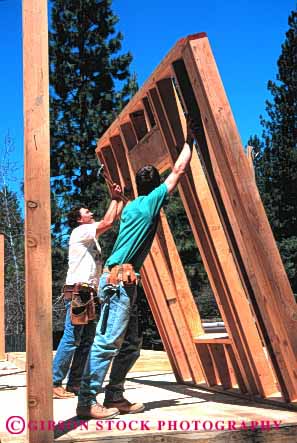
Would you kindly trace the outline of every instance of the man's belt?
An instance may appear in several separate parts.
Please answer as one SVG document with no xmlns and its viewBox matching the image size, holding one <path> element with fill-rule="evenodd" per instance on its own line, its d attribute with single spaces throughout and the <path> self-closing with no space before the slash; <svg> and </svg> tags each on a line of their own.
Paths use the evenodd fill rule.
<svg viewBox="0 0 297 443">
<path fill-rule="evenodd" d="M 79 283 L 70 285 L 65 284 L 63 287 L 63 292 L 65 301 L 66 300 L 72 300 L 72 296 L 74 289 L 78 286 L 76 285 L 81 285 L 82 283 Z M 94 291 L 94 293 L 97 293 L 97 287 L 93 285 L 92 286 L 88 284 L 83 283 L 83 284 L 84 285 L 88 285 L 90 289 Z"/>
<path fill-rule="evenodd" d="M 108 273 L 107 280 L 106 278 L 107 284 L 117 285 L 121 284 L 126 286 L 133 285 L 137 285 L 140 278 L 140 275 L 134 271 L 133 265 L 128 263 L 116 265 L 109 267 L 105 266 L 102 273 Z M 110 303 L 110 299 L 114 292 L 112 291 L 108 291 L 108 295 L 103 302 L 105 305 L 103 309 L 103 315 L 101 323 L 101 327 L 100 332 L 104 335 L 106 331 L 107 324 L 109 313 Z M 132 299 L 132 305 L 134 302 Z"/>
<path fill-rule="evenodd" d="M 139 280 L 139 275 L 135 273 L 134 269 L 132 264 L 126 263 L 125 264 L 115 265 L 111 267 L 104 267 L 103 272 L 104 273 L 109 273 L 109 276 L 107 278 L 107 283 L 113 284 L 115 285 L 119 284 L 130 285 L 137 284 Z"/>
<path fill-rule="evenodd" d="M 96 304 L 98 304 L 96 295 L 98 290 L 92 286 L 87 283 L 77 283 L 73 285 L 64 285 L 63 289 L 64 299 L 67 300 L 71 300 L 71 323 L 74 325 L 83 325 L 96 318 Z"/>
</svg>

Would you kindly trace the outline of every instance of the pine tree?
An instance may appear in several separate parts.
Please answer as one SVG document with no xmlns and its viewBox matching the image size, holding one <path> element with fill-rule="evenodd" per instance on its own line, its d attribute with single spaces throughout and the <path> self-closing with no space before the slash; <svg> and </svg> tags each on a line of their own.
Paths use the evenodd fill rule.
<svg viewBox="0 0 297 443">
<path fill-rule="evenodd" d="M 62 305 L 56 302 L 64 282 L 67 268 L 68 228 L 64 223 L 67 212 L 76 205 L 88 207 L 95 212 L 96 218 L 100 219 L 108 207 L 109 197 L 105 183 L 97 179 L 98 166 L 95 154 L 96 141 L 112 122 L 121 109 L 135 92 L 137 88 L 135 76 L 130 75 L 129 69 L 132 58 L 130 53 L 119 54 L 123 37 L 121 33 L 116 31 L 117 18 L 113 13 L 111 8 L 112 0 L 54 0 L 52 4 L 49 40 L 50 56 L 50 103 L 51 149 L 52 204 L 53 240 L 52 247 L 54 315 L 54 329 L 61 329 L 61 314 Z M 105 258 L 110 251 L 115 239 L 115 228 L 106 234 L 100 240 Z"/>
<path fill-rule="evenodd" d="M 111 0 L 54 0 L 51 12 L 52 19 L 50 37 L 50 75 L 51 95 L 50 99 L 51 121 L 51 167 L 52 185 L 56 200 L 56 208 L 64 207 L 56 216 L 63 218 L 66 209 L 75 204 L 83 204 L 93 207 L 105 201 L 105 192 L 99 184 L 96 175 L 98 168 L 95 157 L 96 141 L 107 128 L 124 105 L 135 91 L 137 86 L 134 77 L 130 75 L 129 68 L 132 58 L 130 53 L 115 55 L 121 50 L 122 34 L 115 29 L 118 19 L 111 11 Z M 55 223 L 58 231 L 59 224 L 56 218 Z"/>
<path fill-rule="evenodd" d="M 290 14 L 288 22 L 289 26 L 278 62 L 278 72 L 276 81 L 268 81 L 268 89 L 273 99 L 266 102 L 267 119 L 261 118 L 261 123 L 264 129 L 261 141 L 257 138 L 250 141 L 251 144 L 256 144 L 260 150 L 261 154 L 256 163 L 256 173 L 257 181 L 272 228 L 294 291 L 297 294 L 297 200 L 296 196 L 297 184 L 297 10 Z"/>
</svg>

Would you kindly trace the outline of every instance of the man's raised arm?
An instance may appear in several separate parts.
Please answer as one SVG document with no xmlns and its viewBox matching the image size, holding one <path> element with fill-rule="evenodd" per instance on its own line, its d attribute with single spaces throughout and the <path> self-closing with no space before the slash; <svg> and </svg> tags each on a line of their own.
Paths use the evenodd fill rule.
<svg viewBox="0 0 297 443">
<path fill-rule="evenodd" d="M 175 163 L 171 172 L 165 181 L 168 189 L 168 193 L 172 193 L 176 187 L 181 177 L 184 173 L 191 160 L 193 147 L 193 137 L 194 123 L 190 118 L 187 122 L 187 135 L 185 143 L 182 150 L 179 155 Z"/>
<path fill-rule="evenodd" d="M 102 234 L 111 228 L 116 219 L 119 217 L 121 212 L 123 208 L 123 203 L 121 199 L 121 195 L 122 191 L 121 186 L 115 183 L 112 185 L 111 196 L 111 202 L 102 220 L 96 223 L 96 237 Z"/>
</svg>

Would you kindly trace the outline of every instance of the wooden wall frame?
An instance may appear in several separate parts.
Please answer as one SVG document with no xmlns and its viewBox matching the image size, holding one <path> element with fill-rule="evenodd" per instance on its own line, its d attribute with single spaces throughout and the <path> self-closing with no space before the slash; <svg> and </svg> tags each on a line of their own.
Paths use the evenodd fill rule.
<svg viewBox="0 0 297 443">
<path fill-rule="evenodd" d="M 243 396 L 266 399 L 277 398 L 279 402 L 294 404 L 297 398 L 296 356 L 297 352 L 297 313 L 295 301 L 256 186 L 251 166 L 243 151 L 240 139 L 206 35 L 202 33 L 181 38 L 98 142 L 96 151 L 111 179 L 118 181 L 132 189 L 132 194 L 136 195 L 134 175 L 141 164 L 150 161 L 162 172 L 172 166 L 184 142 L 185 134 L 184 108 L 200 125 L 200 131 L 196 134 L 197 146 L 188 172 L 179 185 L 179 191 L 186 211 L 228 334 L 205 334 L 204 329 L 164 212 L 153 245 L 142 270 L 143 286 L 175 374 L 178 381 L 236 393 Z M 52 388 L 51 262 L 50 233 L 49 141 L 47 6 L 45 1 L 23 0 L 23 9 L 25 156 L 25 194 L 26 304 L 27 388 L 28 420 L 53 420 Z M 53 441 L 53 430 L 28 432 L 27 441 L 49 443 Z"/>
<path fill-rule="evenodd" d="M 182 264 L 164 213 L 150 253 L 144 264 L 142 275 L 144 289 L 177 380 L 239 393 L 254 398 L 272 399 L 294 403 L 297 399 L 297 312 L 295 300 L 258 192 L 250 162 L 245 154 L 206 34 L 200 33 L 180 39 L 98 142 L 96 151 L 112 180 L 120 180 L 122 185 L 131 187 L 136 195 L 134 176 L 139 167 L 149 162 L 162 171 L 172 167 L 185 140 L 185 110 L 200 126 L 196 135 L 197 145 L 189 170 L 179 185 L 179 191 L 215 297 L 228 334 L 205 334 L 200 317 L 192 296 Z"/>
</svg>

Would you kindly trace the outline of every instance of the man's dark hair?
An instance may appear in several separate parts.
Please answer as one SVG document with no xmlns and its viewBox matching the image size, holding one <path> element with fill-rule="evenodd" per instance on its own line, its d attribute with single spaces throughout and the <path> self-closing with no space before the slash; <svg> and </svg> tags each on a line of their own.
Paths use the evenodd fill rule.
<svg viewBox="0 0 297 443">
<path fill-rule="evenodd" d="M 136 174 L 136 179 L 137 191 L 139 196 L 143 195 L 147 195 L 154 189 L 160 185 L 160 176 L 158 171 L 154 166 L 150 165 L 146 165 L 141 168 L 141 170 L 140 168 Z"/>
<path fill-rule="evenodd" d="M 85 207 L 83 206 L 79 206 L 75 207 L 69 212 L 67 216 L 68 220 L 68 224 L 71 229 L 73 229 L 80 225 L 79 221 L 78 223 L 78 218 L 79 220 L 81 216 L 80 209 Z"/>
</svg>

